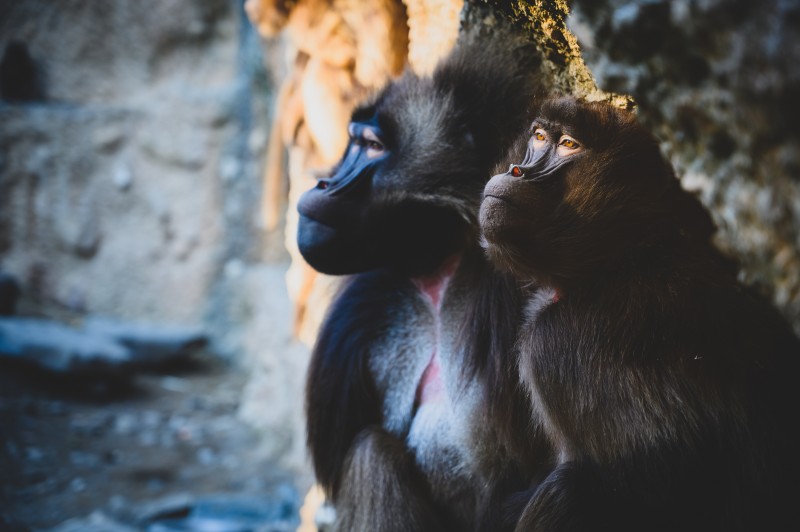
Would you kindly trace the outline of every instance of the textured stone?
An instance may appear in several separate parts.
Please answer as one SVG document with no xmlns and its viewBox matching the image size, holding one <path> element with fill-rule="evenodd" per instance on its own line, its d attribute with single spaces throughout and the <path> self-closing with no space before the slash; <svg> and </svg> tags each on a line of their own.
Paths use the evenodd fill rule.
<svg viewBox="0 0 800 532">
<path fill-rule="evenodd" d="M 463 7 L 463 1 L 457 0 L 446 1 L 436 0 L 403 0 L 407 11 L 409 31 L 408 61 L 414 70 L 421 74 L 430 74 L 440 59 L 446 55 L 452 48 L 458 36 L 460 13 Z"/>
<path fill-rule="evenodd" d="M 93 312 L 129 319 L 199 324 L 224 293 L 215 289 L 220 263 L 232 255 L 252 253 L 258 245 L 253 229 L 243 227 L 257 207 L 258 159 L 246 148 L 254 113 L 264 111 L 269 94 L 250 92 L 261 61 L 258 43 L 244 37 L 255 32 L 244 24 L 237 6 L 225 0 L 205 0 L 144 4 L 119 1 L 99 4 L 68 0 L 55 4 L 41 0 L 4 2 L 0 19 L 0 54 L 12 40 L 25 43 L 32 61 L 43 76 L 45 97 L 23 105 L 0 102 L 0 254 L 3 270 L 15 276 L 37 312 L 79 314 Z M 218 179 L 222 161 L 234 159 L 240 178 L 235 186 Z M 234 202 L 238 210 L 221 208 Z"/>
<path fill-rule="evenodd" d="M 772 297 L 800 333 L 800 214 L 797 207 L 800 196 L 800 131 L 797 126 L 800 116 L 800 4 L 779 0 L 752 2 L 741 0 L 669 1 L 589 0 L 572 2 L 574 12 L 568 23 L 578 36 L 586 62 L 602 89 L 630 94 L 635 99 L 641 119 L 657 134 L 687 189 L 697 191 L 720 227 L 718 243 L 742 262 L 744 280 Z"/>
<path fill-rule="evenodd" d="M 49 530 L 49 532 L 135 532 L 137 529 L 118 522 L 99 511 L 97 511 L 84 518 L 73 518 Z"/>
<path fill-rule="evenodd" d="M 47 370 L 62 373 L 123 373 L 130 367 L 132 356 L 128 349 L 110 339 L 100 336 L 88 335 L 64 325 L 47 320 L 31 318 L 0 318 L 0 353 L 8 357 L 36 365 Z"/>
<path fill-rule="evenodd" d="M 108 338 L 126 347 L 131 352 L 131 361 L 137 365 L 162 364 L 178 358 L 185 357 L 193 351 L 206 345 L 208 341 L 207 334 L 202 327 L 172 326 L 160 324 L 134 323 L 99 317 L 90 317 L 83 322 L 83 331 L 90 335 Z"/>
<path fill-rule="evenodd" d="M 215 530 L 231 532 L 243 532 L 257 530 L 280 532 L 295 530 L 298 524 L 299 497 L 294 489 L 288 485 L 282 485 L 262 497 L 252 496 L 219 495 L 212 497 L 194 497 L 184 494 L 173 495 L 166 498 L 149 503 L 138 511 L 138 520 L 147 531 L 160 532 L 183 530 Z"/>
</svg>

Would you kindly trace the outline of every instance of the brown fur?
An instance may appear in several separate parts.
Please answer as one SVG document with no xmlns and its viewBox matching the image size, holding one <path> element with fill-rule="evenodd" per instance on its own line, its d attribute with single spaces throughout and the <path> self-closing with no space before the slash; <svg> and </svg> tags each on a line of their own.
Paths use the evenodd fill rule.
<svg viewBox="0 0 800 532">
<path fill-rule="evenodd" d="M 520 376 L 530 393 L 535 423 L 542 427 L 559 454 L 559 464 L 532 496 L 516 529 L 549 532 L 596 530 L 635 531 L 718 531 L 787 530 L 796 524 L 792 509 L 799 494 L 797 479 L 800 469 L 793 424 L 799 406 L 794 383 L 800 369 L 800 342 L 773 308 L 737 281 L 735 267 L 709 242 L 714 230 L 710 217 L 696 198 L 682 189 L 651 135 L 628 113 L 606 105 L 560 99 L 547 103 L 533 126 L 545 129 L 551 140 L 569 133 L 582 145 L 582 151 L 561 160 L 549 146 L 529 150 L 518 177 L 502 173 L 488 182 L 480 216 L 487 248 L 495 263 L 516 273 L 523 281 L 543 283 L 556 300 L 533 297 L 518 341 Z"/>
</svg>

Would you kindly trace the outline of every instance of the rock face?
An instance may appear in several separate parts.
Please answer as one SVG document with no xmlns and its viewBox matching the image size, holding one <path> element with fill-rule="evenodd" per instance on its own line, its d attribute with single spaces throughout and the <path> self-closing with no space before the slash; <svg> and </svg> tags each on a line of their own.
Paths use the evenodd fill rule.
<svg viewBox="0 0 800 532">
<path fill-rule="evenodd" d="M 0 104 L 0 258 L 3 270 L 20 279 L 25 294 L 76 312 L 90 311 L 122 317 L 198 324 L 211 311 L 225 260 L 253 255 L 257 243 L 252 222 L 259 188 L 257 158 L 265 139 L 254 130 L 268 104 L 260 58 L 258 41 L 234 3 L 223 0 L 208 0 L 149 4 L 122 2 L 96 4 L 70 0 L 56 4 L 39 0 L 4 2 L 0 10 L 0 55 L 18 57 L 23 46 L 43 88 L 39 98 L 6 98 Z M 15 93 L 13 67 L 1 67 L 3 86 Z"/>
<path fill-rule="evenodd" d="M 97 360 L 96 354 L 120 348 L 129 356 L 160 355 L 180 342 L 195 343 L 198 328 L 210 333 L 211 350 L 251 367 L 262 361 L 275 371 L 259 385 L 270 391 L 256 394 L 262 402 L 249 410 L 267 412 L 254 422 L 264 429 L 264 453 L 274 458 L 276 469 L 287 467 L 305 471 L 301 391 L 308 351 L 293 344 L 284 277 L 288 259 L 279 236 L 265 237 L 259 229 L 261 176 L 274 92 L 264 61 L 275 63 L 270 44 L 264 48 L 240 4 L 229 0 L 182 0 L 166 2 L 20 0 L 0 4 L 0 314 L 36 315 L 78 324 L 87 315 L 103 315 L 125 323 L 182 324 L 183 331 L 143 330 L 93 320 L 80 332 L 57 326 L 58 334 L 70 336 L 69 346 L 47 344 L 55 362 Z M 112 338 L 102 346 L 81 344 L 90 328 L 92 338 Z M 14 344 L 32 346 L 29 335 Z M 17 304 L 17 287 L 23 295 Z"/>
<path fill-rule="evenodd" d="M 409 39 L 408 62 L 415 71 L 421 74 L 431 74 L 439 60 L 451 50 L 457 38 L 461 12 L 464 6 L 463 0 L 451 0 L 446 2 L 434 0 L 403 0 L 407 11 Z"/>
<path fill-rule="evenodd" d="M 136 369 L 161 366 L 184 359 L 206 344 L 207 338 L 203 329 L 138 323 L 127 323 L 100 317 L 90 317 L 84 321 L 82 328 L 76 329 L 51 320 L 25 317 L 0 317 L 0 359 L 7 358 L 34 365 L 52 372 L 67 374 L 129 375 Z"/>
<path fill-rule="evenodd" d="M 164 363 L 189 354 L 191 351 L 205 346 L 207 338 L 203 330 L 196 327 L 175 327 L 138 323 L 126 323 L 103 317 L 92 317 L 85 320 L 83 324 L 83 330 L 85 334 L 112 339 L 129 350 L 134 363 L 143 365 Z"/>
<path fill-rule="evenodd" d="M 106 336 L 87 334 L 51 321 L 32 318 L 2 318 L 0 322 L 0 358 L 7 357 L 38 366 L 49 371 L 68 374 L 90 374 L 95 373 L 115 375 L 123 374 L 129 370 L 133 355 L 129 349 Z"/>
<path fill-rule="evenodd" d="M 742 260 L 744 280 L 757 285 L 773 298 L 800 333 L 800 127 L 800 4 L 791 1 L 769 0 L 763 2 L 709 0 L 643 1 L 606 0 L 572 2 L 574 12 L 568 23 L 582 46 L 584 58 L 601 89 L 633 95 L 643 121 L 663 140 L 663 149 L 671 157 L 686 188 L 697 191 L 721 228 L 719 243 Z"/>
</svg>

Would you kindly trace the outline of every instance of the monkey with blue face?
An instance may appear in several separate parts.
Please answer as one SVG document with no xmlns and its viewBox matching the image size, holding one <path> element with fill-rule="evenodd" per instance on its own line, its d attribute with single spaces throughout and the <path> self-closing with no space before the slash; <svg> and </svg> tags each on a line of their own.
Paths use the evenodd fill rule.
<svg viewBox="0 0 800 532">
<path fill-rule="evenodd" d="M 529 296 L 517 346 L 520 377 L 530 397 L 534 423 L 544 431 L 558 455 L 558 464 L 531 497 L 516 529 L 549 532 L 599 530 L 630 531 L 720 531 L 789 530 L 798 525 L 794 509 L 800 495 L 799 466 L 794 424 L 799 409 L 796 382 L 800 371 L 800 344 L 789 326 L 770 305 L 737 280 L 736 266 L 713 246 L 714 223 L 695 196 L 683 190 L 655 140 L 631 114 L 604 103 L 588 103 L 566 98 L 547 101 L 525 137 L 525 156 L 486 184 L 479 220 L 487 254 L 497 266 L 538 287 Z"/>
<path fill-rule="evenodd" d="M 299 201 L 298 247 L 311 266 L 324 273 L 351 276 L 332 304 L 313 352 L 306 391 L 308 440 L 317 477 L 337 511 L 335 530 L 499 530 L 509 495 L 528 486 L 551 467 L 551 454 L 542 434 L 530 431 L 530 413 L 511 353 L 521 315 L 522 294 L 514 278 L 492 269 L 479 245 L 478 214 L 481 192 L 493 168 L 504 156 L 512 142 L 527 127 L 538 91 L 539 57 L 534 47 L 499 30 L 494 37 L 471 38 L 467 34 L 430 77 L 408 72 L 354 112 L 349 128 L 350 141 L 338 165 Z"/>
</svg>

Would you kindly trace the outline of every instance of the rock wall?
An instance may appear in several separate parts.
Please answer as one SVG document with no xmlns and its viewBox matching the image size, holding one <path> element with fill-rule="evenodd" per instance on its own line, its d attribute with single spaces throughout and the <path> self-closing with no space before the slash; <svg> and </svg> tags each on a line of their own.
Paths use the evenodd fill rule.
<svg viewBox="0 0 800 532">
<path fill-rule="evenodd" d="M 642 120 L 657 133 L 688 189 L 697 190 L 720 226 L 719 244 L 741 259 L 745 281 L 756 285 L 772 297 L 800 333 L 800 126 L 800 3 L 778 0 L 752 2 L 739 0 L 615 1 L 575 1 L 571 26 L 580 40 L 586 61 L 602 88 L 632 95 L 637 103 Z"/>
<path fill-rule="evenodd" d="M 23 292 L 43 306 L 52 305 L 71 311 L 109 314 L 125 318 L 198 323 L 214 308 L 209 304 L 227 261 L 254 255 L 253 221 L 258 192 L 254 154 L 262 150 L 267 132 L 254 126 L 254 115 L 264 114 L 266 102 L 257 102 L 252 89 L 259 82 L 253 67 L 261 63 L 256 41 L 247 58 L 249 30 L 235 4 L 227 0 L 135 3 L 52 2 L 29 0 L 3 3 L 0 9 L 0 52 L 26 46 L 43 90 L 30 101 L 16 102 L 6 93 L 0 106 L 0 267 L 22 281 Z M 2 73 L 4 88 L 20 78 L 12 67 L 4 67 Z"/>
<path fill-rule="evenodd" d="M 260 228 L 261 179 L 275 90 L 267 66 L 280 65 L 278 44 L 263 47 L 238 0 L 124 1 L 99 2 L 30 0 L 0 1 L 0 271 L 19 280 L 24 298 L 18 312 L 78 322 L 93 314 L 132 321 L 202 326 L 212 334 L 212 350 L 253 370 L 260 384 L 243 398 L 242 417 L 257 420 L 265 453 L 280 465 L 305 473 L 301 388 L 309 353 L 293 342 L 284 274 L 289 262 L 280 235 L 265 235 Z"/>
</svg>

